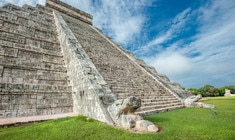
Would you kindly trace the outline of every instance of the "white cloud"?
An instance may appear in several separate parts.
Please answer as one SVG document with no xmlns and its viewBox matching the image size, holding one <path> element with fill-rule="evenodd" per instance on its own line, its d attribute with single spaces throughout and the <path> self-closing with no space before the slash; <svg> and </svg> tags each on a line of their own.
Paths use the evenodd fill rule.
<svg viewBox="0 0 235 140">
<path fill-rule="evenodd" d="M 235 54 L 234 56 L 235 50 L 235 31 L 234 33 L 235 27 L 235 16 L 231 16 L 235 14 L 235 1 L 226 1 L 222 2 L 218 0 L 214 1 L 212 5 L 208 7 L 204 7 L 198 10 L 202 14 L 199 18 L 199 22 L 202 26 L 199 29 L 200 32 L 195 36 L 196 40 L 190 44 L 192 49 L 193 47 L 196 51 L 201 53 L 201 55 L 193 59 L 195 61 L 199 64 L 205 67 L 205 71 L 215 73 L 218 71 L 218 74 L 223 72 L 227 72 L 229 70 L 235 70 Z"/>
<path fill-rule="evenodd" d="M 38 0 L 38 2 L 36 3 L 43 5 L 45 5 L 45 0 Z"/>
<path fill-rule="evenodd" d="M 219 87 L 226 85 L 235 85 L 235 54 L 235 31 L 235 17 L 232 15 L 235 15 L 235 1 L 229 0 L 225 1 L 215 0 L 207 5 L 196 10 L 191 14 L 199 14 L 197 21 L 199 26 L 197 34 L 193 38 L 194 41 L 188 44 L 184 44 L 178 40 L 171 46 L 166 49 L 162 48 L 161 52 L 155 55 L 154 59 L 149 58 L 145 56 L 145 60 L 150 64 L 154 66 L 161 73 L 167 74 L 171 80 L 180 82 L 183 86 L 190 87 L 195 87 L 202 86 L 206 84 L 211 84 Z M 171 38 L 174 32 L 170 36 L 164 35 L 168 37 L 163 39 L 161 43 Z M 183 30 L 183 26 L 178 26 L 177 30 Z M 171 27 L 167 32 L 171 31 L 175 27 Z M 158 36 L 154 41 L 159 40 Z M 182 19 L 178 21 L 184 21 L 184 17 Z M 182 40 L 188 39 L 190 38 L 183 38 Z M 150 42 L 153 47 L 154 43 Z"/>
<path fill-rule="evenodd" d="M 10 3 L 15 5 L 22 6 L 25 4 L 26 4 L 34 6 L 37 4 L 45 5 L 43 4 L 45 4 L 45 0 L 1 0 L 0 2 L 0 6 L 2 6 L 6 4 L 6 3 Z"/>
<path fill-rule="evenodd" d="M 142 27 L 145 21 L 145 17 L 143 14 L 143 10 L 144 6 L 149 6 L 154 1 L 137 0 L 133 1 L 115 0 L 102 0 L 94 2 L 95 1 L 89 0 L 80 0 L 79 2 L 75 2 L 72 0 L 63 0 L 63 1 L 72 5 L 93 15 L 93 20 L 94 26 L 95 26 L 101 29 L 107 34 L 113 38 L 113 39 L 119 43 L 124 44 L 130 43 L 130 42 L 134 41 L 135 37 L 141 33 Z"/>
<path fill-rule="evenodd" d="M 169 25 L 169 29 L 163 33 L 162 33 L 159 35 L 153 40 L 148 43 L 146 44 L 148 45 L 143 46 L 134 52 L 137 53 L 135 54 L 141 55 L 145 54 L 152 50 L 154 47 L 161 51 L 163 49 L 161 45 L 166 42 L 174 38 L 182 29 L 185 25 L 185 24 L 188 20 L 189 15 L 191 10 L 189 7 L 187 10 L 186 8 L 183 12 L 179 13 L 174 19 L 173 18 Z"/>
<path fill-rule="evenodd" d="M 190 59 L 177 53 L 173 53 L 165 52 L 153 57 L 145 59 L 147 63 L 148 63 L 152 66 L 156 67 L 158 71 L 167 75 L 171 77 L 177 78 L 190 72 L 192 68 L 192 62 L 190 62 Z"/>
</svg>

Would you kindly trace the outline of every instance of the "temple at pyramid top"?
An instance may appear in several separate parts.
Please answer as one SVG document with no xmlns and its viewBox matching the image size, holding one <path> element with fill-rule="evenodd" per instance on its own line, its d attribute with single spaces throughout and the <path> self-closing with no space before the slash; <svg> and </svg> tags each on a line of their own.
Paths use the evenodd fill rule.
<svg viewBox="0 0 235 140">
<path fill-rule="evenodd" d="M 45 6 L 49 8 L 60 12 L 64 14 L 68 15 L 77 19 L 81 19 L 80 20 L 89 24 L 92 25 L 92 19 L 93 19 L 92 15 L 89 14 L 74 7 L 63 2 L 59 0 L 46 0 L 46 2 Z"/>
</svg>

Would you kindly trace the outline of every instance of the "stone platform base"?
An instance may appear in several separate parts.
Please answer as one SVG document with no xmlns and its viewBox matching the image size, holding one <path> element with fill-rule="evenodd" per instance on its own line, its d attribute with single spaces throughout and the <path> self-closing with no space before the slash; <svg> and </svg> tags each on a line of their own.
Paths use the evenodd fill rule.
<svg viewBox="0 0 235 140">
<path fill-rule="evenodd" d="M 49 120 L 58 119 L 62 118 L 69 117 L 77 116 L 79 114 L 75 113 L 66 113 L 62 114 L 48 115 L 37 116 L 23 117 L 12 118 L 8 118 L 0 119 L 0 126 L 7 126 L 16 124 L 20 123 L 21 124 L 35 122 Z"/>
</svg>

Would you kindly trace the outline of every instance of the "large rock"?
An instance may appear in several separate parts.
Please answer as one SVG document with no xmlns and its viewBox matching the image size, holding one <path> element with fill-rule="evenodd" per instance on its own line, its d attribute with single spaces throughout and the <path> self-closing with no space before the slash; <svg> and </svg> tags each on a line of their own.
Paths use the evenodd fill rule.
<svg viewBox="0 0 235 140">
<path fill-rule="evenodd" d="M 141 100 L 138 98 L 131 96 L 130 98 L 124 99 L 116 100 L 112 105 L 108 107 L 108 112 L 109 110 L 110 115 L 117 126 L 125 129 L 140 132 L 156 132 L 159 130 L 152 122 L 145 120 L 140 116 L 134 113 L 141 105 Z"/>
<path fill-rule="evenodd" d="M 145 120 L 140 120 L 136 122 L 136 126 L 135 126 L 138 131 L 144 131 L 153 132 L 157 132 L 159 130 L 152 122 Z"/>
</svg>

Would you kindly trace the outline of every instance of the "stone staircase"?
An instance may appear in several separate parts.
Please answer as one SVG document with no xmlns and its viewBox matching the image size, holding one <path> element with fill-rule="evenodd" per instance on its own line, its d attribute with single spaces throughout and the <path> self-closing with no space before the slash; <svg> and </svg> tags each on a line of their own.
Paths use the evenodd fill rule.
<svg viewBox="0 0 235 140">
<path fill-rule="evenodd" d="M 131 59 L 144 69 L 155 78 L 159 81 L 166 87 L 173 92 L 179 97 L 182 99 L 186 99 L 188 97 L 194 95 L 191 92 L 186 90 L 182 88 L 180 84 L 175 82 L 171 82 L 166 75 L 161 74 L 157 72 L 155 68 L 147 65 L 142 59 L 139 59 L 134 56 L 132 52 L 125 50 L 118 44 L 115 44 L 115 45 L 128 55 Z"/>
<path fill-rule="evenodd" d="M 54 22 L 53 12 L 40 5 L 33 7 L 26 5 L 20 7 L 8 4 L 0 8 L 0 118 L 23 117 L 41 115 L 59 114 L 73 112 L 73 107 L 72 92 L 67 75 L 67 71 L 64 62 L 60 46 L 58 42 L 56 28 Z"/>
<path fill-rule="evenodd" d="M 87 24 L 73 18 L 63 15 L 64 20 L 65 20 L 70 28 L 71 29 L 83 48 L 86 52 L 94 64 L 105 80 L 109 85 L 111 90 L 115 93 L 117 99 L 122 99 L 126 98 L 130 96 L 140 97 L 142 100 L 142 107 L 136 111 L 138 113 L 144 115 L 153 113 L 158 112 L 167 111 L 172 109 L 184 107 L 184 106 L 179 97 L 170 90 L 162 83 L 156 78 L 150 74 L 147 70 L 143 68 L 137 63 L 130 59 L 126 53 L 121 49 L 117 46 L 112 43 L 111 41 L 95 28 Z"/>
</svg>

